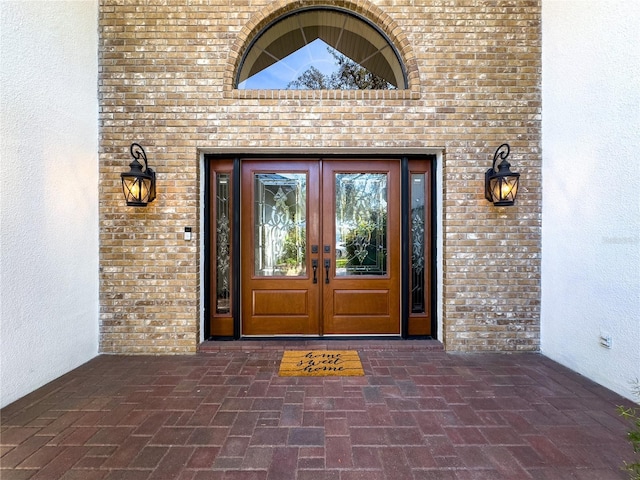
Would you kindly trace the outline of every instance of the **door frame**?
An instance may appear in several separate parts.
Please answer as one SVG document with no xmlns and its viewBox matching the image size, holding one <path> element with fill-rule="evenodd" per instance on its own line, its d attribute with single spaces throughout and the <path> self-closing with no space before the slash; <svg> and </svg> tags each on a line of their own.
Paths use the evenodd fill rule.
<svg viewBox="0 0 640 480">
<path fill-rule="evenodd" d="M 211 274 L 211 216 L 210 199 L 212 187 L 210 179 L 212 170 L 221 160 L 232 163 L 230 170 L 233 180 L 232 205 L 240 205 L 241 160 L 299 159 L 358 160 L 394 159 L 400 163 L 401 220 L 401 290 L 400 294 L 401 308 L 401 339 L 438 339 L 442 326 L 441 314 L 442 306 L 438 286 L 442 285 L 442 275 L 437 267 L 442 265 L 439 232 L 438 227 L 442 220 L 437 207 L 443 199 L 437 187 L 442 183 L 437 179 L 441 173 L 442 149 L 410 149 L 406 152 L 366 149 L 349 149 L 343 153 L 331 153 L 314 149 L 296 153 L 289 151 L 264 151 L 260 149 L 242 153 L 229 149 L 200 149 L 202 178 L 201 187 L 202 202 L 200 226 L 203 233 L 200 243 L 202 254 L 200 263 L 201 270 L 202 299 L 200 340 L 239 340 L 243 338 L 255 339 L 260 337 L 242 337 L 241 330 L 240 307 L 241 303 L 240 266 L 241 259 L 239 234 L 241 221 L 239 208 L 233 208 L 232 228 L 235 233 L 232 239 L 232 286 L 234 293 L 229 314 L 232 323 L 223 335 L 211 331 L 210 321 L 212 305 L 210 291 L 212 283 Z M 428 227 L 430 231 L 427 240 L 429 244 L 425 256 L 429 271 L 428 275 L 429 303 L 426 307 L 429 327 L 429 334 L 409 334 L 409 300 L 410 268 L 407 259 L 410 254 L 408 215 L 403 213 L 409 211 L 409 196 L 405 193 L 409 190 L 410 177 L 409 164 L 410 160 L 423 160 L 429 164 L 428 185 Z M 386 338 L 381 336 L 350 335 L 351 338 Z M 272 340 L 282 336 L 263 337 Z M 334 338 L 329 336 L 320 338 L 329 339 Z"/>
</svg>

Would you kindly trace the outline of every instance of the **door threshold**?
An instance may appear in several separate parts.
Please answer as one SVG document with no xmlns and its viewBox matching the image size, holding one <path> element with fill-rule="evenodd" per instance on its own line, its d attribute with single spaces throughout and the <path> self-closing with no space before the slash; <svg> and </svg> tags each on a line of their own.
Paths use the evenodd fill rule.
<svg viewBox="0 0 640 480">
<path fill-rule="evenodd" d="M 345 334 L 332 334 L 323 336 L 313 335 L 306 336 L 304 335 L 285 335 L 263 336 L 258 335 L 254 336 L 248 335 L 242 336 L 239 341 L 253 340 L 258 341 L 321 341 L 325 340 L 334 341 L 361 340 L 363 341 L 374 340 L 392 341 L 403 340 L 402 335 L 389 335 Z"/>
<path fill-rule="evenodd" d="M 364 350 L 382 350 L 411 351 L 415 350 L 426 351 L 444 351 L 444 347 L 441 342 L 430 337 L 404 339 L 398 336 L 374 337 L 350 336 L 352 337 L 317 337 L 313 338 L 305 337 L 246 337 L 233 341 L 222 341 L 223 339 L 206 340 L 198 346 L 198 352 L 205 353 L 214 353 L 223 351 L 236 350 L 248 351 L 267 350 L 281 351 L 295 349 L 330 349 L 334 348 Z"/>
</svg>

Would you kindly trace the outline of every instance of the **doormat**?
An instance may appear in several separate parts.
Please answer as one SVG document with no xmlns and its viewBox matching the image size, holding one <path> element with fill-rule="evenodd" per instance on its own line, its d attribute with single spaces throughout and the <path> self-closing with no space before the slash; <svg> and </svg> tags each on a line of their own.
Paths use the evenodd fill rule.
<svg viewBox="0 0 640 480">
<path fill-rule="evenodd" d="M 322 350 L 312 351 L 307 350 L 303 351 L 285 351 L 280 364 L 279 376 L 364 376 L 364 371 L 357 351 L 353 350 Z"/>
</svg>

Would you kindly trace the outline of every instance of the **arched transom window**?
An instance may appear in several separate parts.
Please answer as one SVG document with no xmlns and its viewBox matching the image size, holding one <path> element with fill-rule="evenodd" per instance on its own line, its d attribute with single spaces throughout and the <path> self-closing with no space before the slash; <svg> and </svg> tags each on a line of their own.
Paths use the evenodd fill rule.
<svg viewBox="0 0 640 480">
<path fill-rule="evenodd" d="M 276 20 L 263 29 L 250 44 L 241 61 L 235 84 L 238 89 L 407 89 L 406 73 L 397 51 L 382 31 L 363 18 L 345 10 L 330 8 L 312 8 L 298 10 Z"/>
</svg>

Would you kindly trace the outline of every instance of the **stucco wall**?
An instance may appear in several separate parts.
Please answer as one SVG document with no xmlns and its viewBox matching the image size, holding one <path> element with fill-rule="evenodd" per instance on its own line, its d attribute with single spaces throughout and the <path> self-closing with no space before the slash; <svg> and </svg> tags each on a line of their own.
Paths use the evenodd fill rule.
<svg viewBox="0 0 640 480">
<path fill-rule="evenodd" d="M 543 252 L 541 349 L 545 355 L 628 397 L 632 398 L 630 381 L 640 377 L 640 192 L 640 43 L 640 3 L 633 1 L 572 1 L 544 0 L 543 6 Z M 610 334 L 612 342 L 610 349 L 600 346 L 600 334 Z"/>
<path fill-rule="evenodd" d="M 85 362 L 97 354 L 98 338 L 98 182 L 97 27 L 98 1 L 69 2 L 0 2 L 0 96 L 1 218 L 0 337 L 1 405 L 5 405 Z"/>
</svg>

